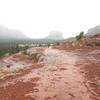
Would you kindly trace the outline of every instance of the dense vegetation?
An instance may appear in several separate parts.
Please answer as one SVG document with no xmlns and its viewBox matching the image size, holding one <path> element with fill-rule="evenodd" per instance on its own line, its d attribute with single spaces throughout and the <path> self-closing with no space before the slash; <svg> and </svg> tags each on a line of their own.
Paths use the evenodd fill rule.
<svg viewBox="0 0 100 100">
<path fill-rule="evenodd" d="M 19 49 L 17 44 L 13 42 L 0 42 L 0 56 L 2 56 L 7 53 L 12 54 L 19 52 Z"/>
<path fill-rule="evenodd" d="M 38 44 L 38 46 L 42 46 L 44 43 L 46 46 L 50 46 L 50 44 L 55 44 L 53 45 L 58 44 L 65 42 L 63 41 L 65 40 L 56 40 L 58 41 L 54 40 L 42 39 L 34 39 L 36 40 L 30 39 L 26 39 L 28 40 L 0 40 L 0 56 L 2 56 L 6 54 L 6 53 L 13 54 L 18 52 L 21 51 L 25 50 L 30 47 L 31 44 Z M 26 45 L 23 47 L 19 47 L 19 43 L 20 44 Z"/>
</svg>

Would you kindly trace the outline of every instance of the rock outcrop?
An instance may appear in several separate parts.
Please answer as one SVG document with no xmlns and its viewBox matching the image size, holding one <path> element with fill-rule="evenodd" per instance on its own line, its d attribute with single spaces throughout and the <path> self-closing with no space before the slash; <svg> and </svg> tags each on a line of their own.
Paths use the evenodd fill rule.
<svg viewBox="0 0 100 100">
<path fill-rule="evenodd" d="M 98 34 L 100 34 L 100 25 L 97 26 L 89 29 L 86 35 L 87 35 L 90 36 L 88 35 L 92 36 Z"/>
</svg>

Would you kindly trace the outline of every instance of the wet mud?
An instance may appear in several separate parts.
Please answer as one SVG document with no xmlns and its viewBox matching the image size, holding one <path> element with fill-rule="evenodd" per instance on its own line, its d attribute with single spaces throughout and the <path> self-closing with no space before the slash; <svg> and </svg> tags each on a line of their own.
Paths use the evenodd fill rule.
<svg viewBox="0 0 100 100">
<path fill-rule="evenodd" d="M 67 51 L 54 49 L 50 48 L 46 48 L 43 52 L 44 56 L 44 58 L 42 62 L 39 62 L 35 64 L 25 61 L 16 61 L 18 62 L 12 61 L 14 62 L 13 67 L 8 68 L 4 67 L 5 68 L 1 67 L 0 70 L 0 100 L 100 100 L 100 54 L 100 50 L 96 50 L 84 51 L 80 50 L 74 51 Z M 12 62 L 11 58 L 7 59 L 6 61 L 11 60 Z M 1 61 L 0 63 L 0 67 L 1 65 L 3 61 Z"/>
</svg>

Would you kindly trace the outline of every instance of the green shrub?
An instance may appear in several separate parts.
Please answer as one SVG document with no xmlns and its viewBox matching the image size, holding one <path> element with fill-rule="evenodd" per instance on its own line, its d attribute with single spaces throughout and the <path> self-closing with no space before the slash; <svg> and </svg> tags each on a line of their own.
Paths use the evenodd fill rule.
<svg viewBox="0 0 100 100">
<path fill-rule="evenodd" d="M 77 42 L 78 41 L 84 37 L 84 32 L 80 32 L 81 33 L 77 36 L 76 37 Z"/>
</svg>

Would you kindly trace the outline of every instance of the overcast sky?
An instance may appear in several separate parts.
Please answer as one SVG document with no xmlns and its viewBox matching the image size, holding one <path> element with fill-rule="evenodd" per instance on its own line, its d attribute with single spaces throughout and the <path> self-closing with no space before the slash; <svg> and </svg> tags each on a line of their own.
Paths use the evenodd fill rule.
<svg viewBox="0 0 100 100">
<path fill-rule="evenodd" d="M 48 35 L 50 31 L 61 31 L 63 34 L 65 38 L 77 35 L 80 31 L 85 31 L 85 32 L 90 28 L 96 26 L 100 24 L 100 0 L 0 0 L 0 24 L 2 24 L 8 27 L 9 28 L 22 30 L 27 36 L 35 38 L 42 38 Z"/>
</svg>

